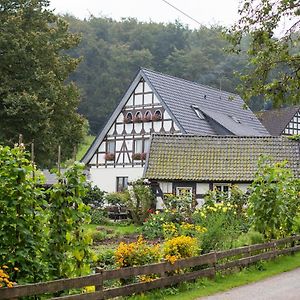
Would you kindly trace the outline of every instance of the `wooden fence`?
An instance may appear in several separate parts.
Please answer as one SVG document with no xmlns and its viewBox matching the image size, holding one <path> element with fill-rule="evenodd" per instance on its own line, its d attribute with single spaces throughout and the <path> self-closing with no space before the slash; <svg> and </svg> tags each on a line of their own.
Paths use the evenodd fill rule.
<svg viewBox="0 0 300 300">
<path fill-rule="evenodd" d="M 225 251 L 213 252 L 196 257 L 179 260 L 172 264 L 166 262 L 136 267 L 131 267 L 113 270 L 107 270 L 97 269 L 95 274 L 78 278 L 64 279 L 41 283 L 16 286 L 12 288 L 0 288 L 0 299 L 16 299 L 20 297 L 44 294 L 50 295 L 61 291 L 79 289 L 89 286 L 95 286 L 95 292 L 55 297 L 50 299 L 63 300 L 83 300 L 110 299 L 119 296 L 124 296 L 173 285 L 185 281 L 192 280 L 203 277 L 214 278 L 216 272 L 228 269 L 234 269 L 244 267 L 261 260 L 268 260 L 284 254 L 292 254 L 300 250 L 300 235 L 298 235 L 266 243 L 237 248 Z M 153 273 L 159 276 L 151 282 L 141 282 L 125 285 L 119 287 L 104 289 L 104 281 L 121 279 L 123 280 L 143 275 L 152 275 Z M 179 273 L 173 272 L 179 269 L 184 269 L 184 271 Z"/>
</svg>

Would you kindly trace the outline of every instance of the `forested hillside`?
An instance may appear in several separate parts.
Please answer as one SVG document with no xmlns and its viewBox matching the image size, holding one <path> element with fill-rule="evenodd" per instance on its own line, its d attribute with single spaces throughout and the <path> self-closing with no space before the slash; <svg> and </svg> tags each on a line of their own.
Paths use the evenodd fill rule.
<svg viewBox="0 0 300 300">
<path fill-rule="evenodd" d="M 191 30 L 179 23 L 171 24 L 145 23 L 132 19 L 124 19 L 121 23 L 108 18 L 92 18 L 83 21 L 69 16 L 65 16 L 72 32 L 81 32 L 82 40 L 78 47 L 72 50 L 72 55 L 82 57 L 81 63 L 71 77 L 81 89 L 82 101 L 79 110 L 89 120 L 91 131 L 94 135 L 100 130 L 119 101 L 140 66 L 226 90 L 234 92 L 239 80 L 234 76 L 234 72 L 244 70 L 246 63 L 246 57 L 227 53 L 223 50 L 228 46 L 222 35 L 222 28 L 218 26 L 208 28 L 203 26 L 197 30 Z M 258 105 L 253 109 L 259 109 Z"/>
</svg>

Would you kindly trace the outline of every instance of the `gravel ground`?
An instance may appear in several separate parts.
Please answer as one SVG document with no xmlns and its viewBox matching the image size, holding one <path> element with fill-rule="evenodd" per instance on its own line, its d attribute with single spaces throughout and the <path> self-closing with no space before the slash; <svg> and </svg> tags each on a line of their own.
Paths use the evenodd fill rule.
<svg viewBox="0 0 300 300">
<path fill-rule="evenodd" d="M 239 299 L 248 300 L 300 300 L 300 268 L 274 276 L 255 283 L 250 284 L 232 289 L 228 291 L 216 294 L 212 296 L 198 298 L 204 300 L 241 300 Z"/>
</svg>

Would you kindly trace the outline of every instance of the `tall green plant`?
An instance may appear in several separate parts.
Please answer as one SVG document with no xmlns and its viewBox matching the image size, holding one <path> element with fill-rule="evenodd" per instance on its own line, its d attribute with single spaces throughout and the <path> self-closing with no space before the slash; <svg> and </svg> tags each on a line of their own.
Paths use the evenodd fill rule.
<svg viewBox="0 0 300 300">
<path fill-rule="evenodd" d="M 49 250 L 49 261 L 51 269 L 51 277 L 58 278 L 74 276 L 78 276 L 89 273 L 90 269 L 89 267 L 92 256 L 89 247 L 92 238 L 84 233 L 83 225 L 89 222 L 89 215 L 87 214 L 89 207 L 83 203 L 82 198 L 86 194 L 85 181 L 85 177 L 82 172 L 83 166 L 77 162 L 72 168 L 68 169 L 64 175 L 64 179 L 62 178 L 53 187 L 49 192 L 50 210 L 50 217 Z"/>
<path fill-rule="evenodd" d="M 43 190 L 40 186 L 41 178 L 36 174 L 33 176 L 36 171 L 28 158 L 28 154 L 24 152 L 21 147 L 16 147 L 12 149 L 0 146 L 0 244 L 0 265 L 10 265 L 20 270 L 13 279 L 19 282 L 32 282 L 44 279 L 47 273 L 47 263 L 45 260 L 46 244 L 47 240 L 46 213 L 44 209 L 47 205 L 44 196 Z"/>
<path fill-rule="evenodd" d="M 127 196 L 125 200 L 125 202 L 130 212 L 134 223 L 140 225 L 144 222 L 146 218 L 149 214 L 149 210 L 152 206 L 154 202 L 154 195 L 150 187 L 142 183 L 144 182 L 140 181 L 141 180 L 137 181 L 132 184 L 132 188 L 128 191 L 127 192 Z"/>
<path fill-rule="evenodd" d="M 265 156 L 258 162 L 258 170 L 251 186 L 251 192 L 249 198 L 249 206 L 248 213 L 254 229 L 264 234 L 265 237 L 270 239 L 274 238 L 278 238 L 286 235 L 292 233 L 292 229 L 296 214 L 299 207 L 299 197 L 297 183 L 291 170 L 287 166 L 287 162 L 283 162 L 272 164 L 270 162 Z"/>
</svg>

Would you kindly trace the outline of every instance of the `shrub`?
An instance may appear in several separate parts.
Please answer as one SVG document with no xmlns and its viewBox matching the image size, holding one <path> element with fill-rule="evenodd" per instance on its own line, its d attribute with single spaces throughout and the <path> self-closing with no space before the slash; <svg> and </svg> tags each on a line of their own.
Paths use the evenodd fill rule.
<svg viewBox="0 0 300 300">
<path fill-rule="evenodd" d="M 93 231 L 92 236 L 92 238 L 94 242 L 98 242 L 102 241 L 107 237 L 107 233 L 104 231 L 95 230 L 97 231 Z"/>
<path fill-rule="evenodd" d="M 149 239 L 159 238 L 163 238 L 164 236 L 163 225 L 167 223 L 170 223 L 179 224 L 183 219 L 181 215 L 175 211 L 171 211 L 167 209 L 161 212 L 157 211 L 156 213 L 150 213 L 148 218 L 147 218 L 143 224 L 142 229 L 142 235 Z"/>
<path fill-rule="evenodd" d="M 49 216 L 50 227 L 48 239 L 48 250 L 51 255 L 47 258 L 51 269 L 51 278 L 61 278 L 84 275 L 90 272 L 90 264 L 92 260 L 92 254 L 89 246 L 92 241 L 90 235 L 85 234 L 84 225 L 90 222 L 89 209 L 91 208 L 83 203 L 82 199 L 85 195 L 85 176 L 83 173 L 83 164 L 76 163 L 64 173 L 64 178 L 62 178 L 48 191 L 50 204 L 49 209 L 50 218 Z"/>
<path fill-rule="evenodd" d="M 141 229 L 143 236 L 147 238 L 147 239 L 162 238 L 163 236 L 163 230 L 162 225 L 163 225 L 165 221 L 164 214 L 162 213 L 159 213 L 155 214 L 150 214 L 149 216 L 143 224 Z"/>
<path fill-rule="evenodd" d="M 164 258 L 171 263 L 174 263 L 176 260 L 191 257 L 196 256 L 200 250 L 198 247 L 198 242 L 196 238 L 194 238 L 187 236 L 177 236 L 179 237 L 175 237 L 168 240 L 164 243 Z"/>
<path fill-rule="evenodd" d="M 250 231 L 239 236 L 235 242 L 234 243 L 234 247 L 248 246 L 249 245 L 263 243 L 264 241 L 264 236 L 260 233 L 256 231 L 250 230 Z"/>
<path fill-rule="evenodd" d="M 180 221 L 186 221 L 190 218 L 192 211 L 191 206 L 192 208 L 192 199 L 190 195 L 182 196 L 176 196 L 172 194 L 166 194 L 164 197 L 164 203 L 166 207 L 167 211 L 171 212 L 175 215 L 176 213 L 176 217 L 180 219 Z"/>
<path fill-rule="evenodd" d="M 132 188 L 125 192 L 128 195 L 125 198 L 125 203 L 130 213 L 134 223 L 138 225 L 141 225 L 149 215 L 149 211 L 154 204 L 154 200 L 155 198 L 150 186 L 146 185 L 140 180 L 132 183 Z"/>
<path fill-rule="evenodd" d="M 115 266 L 115 250 L 111 249 L 105 249 L 105 250 L 99 253 L 98 252 L 97 261 L 97 267 L 100 267 L 106 269 L 113 269 Z"/>
<path fill-rule="evenodd" d="M 221 203 L 216 203 L 211 199 L 211 195 L 208 195 L 209 199 L 202 208 L 194 212 L 192 218 L 196 225 L 200 225 L 208 229 L 205 232 L 205 229 L 201 237 L 201 246 L 204 253 L 208 252 L 212 250 L 220 250 L 232 248 L 234 242 L 241 233 L 243 232 L 244 226 L 243 218 L 236 212 L 236 206 L 232 204 L 220 202 Z"/>
<path fill-rule="evenodd" d="M 297 181 L 295 179 L 291 170 L 287 168 L 287 162 L 271 164 L 269 159 L 264 157 L 259 161 L 258 170 L 251 186 L 249 200 L 249 207 L 248 212 L 253 228 L 263 234 L 268 239 L 275 239 L 283 237 L 292 233 L 293 229 L 293 225 L 299 204 L 299 197 L 297 189 L 299 189 Z"/>
<path fill-rule="evenodd" d="M 105 199 L 108 205 L 111 205 L 116 206 L 114 205 L 120 206 L 124 206 L 126 204 L 128 196 L 128 193 L 126 192 L 115 192 L 111 193 L 107 193 L 105 196 Z"/>
<path fill-rule="evenodd" d="M 163 236 L 165 240 L 175 237 L 177 237 L 179 233 L 178 231 L 179 227 L 178 225 L 172 222 L 162 223 Z"/>
<path fill-rule="evenodd" d="M 82 199 L 83 203 L 89 205 L 94 208 L 102 208 L 104 204 L 104 198 L 105 192 L 100 190 L 97 186 L 92 186 L 89 182 L 86 186 L 86 193 L 84 197 Z"/>
<path fill-rule="evenodd" d="M 98 209 L 94 208 L 96 209 L 91 209 L 90 212 L 91 219 L 91 223 L 99 225 L 105 225 L 109 223 L 108 214 L 106 210 L 100 209 Z"/>
<path fill-rule="evenodd" d="M 297 234 L 300 234 L 300 212 L 295 216 L 293 224 L 293 232 Z"/>
<path fill-rule="evenodd" d="M 48 264 L 44 258 L 47 247 L 47 209 L 47 203 L 45 199 L 44 191 L 41 187 L 42 179 L 37 173 L 29 158 L 29 154 L 21 147 L 16 147 L 12 149 L 0 146 L 0 213 L 1 217 L 0 226 L 0 266 L 10 261 L 16 267 L 20 268 L 20 272 L 16 276 L 15 280 L 19 282 L 34 282 L 46 278 L 48 270 Z M 31 176 L 35 171 L 35 177 Z"/>
<path fill-rule="evenodd" d="M 142 237 L 139 237 L 137 241 L 138 242 L 128 243 L 121 242 L 118 247 L 115 253 L 115 261 L 117 266 L 121 268 L 133 266 L 139 266 L 159 262 L 161 257 L 160 254 L 160 245 L 149 245 L 144 241 Z"/>
<path fill-rule="evenodd" d="M 180 236 L 181 235 L 182 235 L 194 237 L 200 238 L 201 237 L 203 233 L 207 232 L 207 228 L 203 226 L 199 225 L 191 224 L 192 223 L 187 223 L 183 222 L 179 227 Z"/>
</svg>

